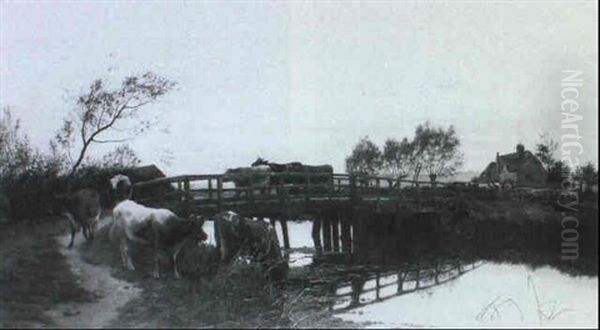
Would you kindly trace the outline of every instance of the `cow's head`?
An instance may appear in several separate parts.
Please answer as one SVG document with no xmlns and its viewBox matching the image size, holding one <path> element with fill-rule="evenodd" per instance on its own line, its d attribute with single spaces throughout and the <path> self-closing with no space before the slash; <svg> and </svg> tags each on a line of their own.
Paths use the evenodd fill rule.
<svg viewBox="0 0 600 330">
<path fill-rule="evenodd" d="M 131 198 L 133 187 L 131 180 L 126 176 L 121 174 L 117 174 L 117 175 L 111 178 L 110 181 L 113 200 L 116 202 Z"/>
<path fill-rule="evenodd" d="M 208 237 L 207 233 L 203 230 L 203 225 L 205 221 L 205 217 L 201 215 L 199 215 L 191 214 L 189 218 L 189 219 L 192 223 L 191 233 L 190 234 L 191 238 L 198 240 L 200 242 L 204 241 L 208 239 Z"/>
<path fill-rule="evenodd" d="M 268 165 L 268 161 L 261 158 L 262 157 L 257 157 L 257 160 L 250 165 L 253 167 L 261 165 Z"/>
</svg>

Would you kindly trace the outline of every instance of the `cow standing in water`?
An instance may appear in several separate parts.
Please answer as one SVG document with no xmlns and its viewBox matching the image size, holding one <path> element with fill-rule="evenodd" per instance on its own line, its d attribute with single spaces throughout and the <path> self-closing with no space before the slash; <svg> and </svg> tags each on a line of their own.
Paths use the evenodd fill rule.
<svg viewBox="0 0 600 330">
<path fill-rule="evenodd" d="M 111 179 L 112 188 L 119 190 L 115 194 L 119 199 L 113 210 L 113 222 L 110 232 L 110 241 L 118 241 L 124 267 L 130 270 L 135 269 L 128 251 L 128 245 L 130 241 L 153 245 L 154 251 L 154 268 L 152 274 L 154 278 L 159 278 L 159 258 L 161 251 L 168 251 L 172 257 L 174 277 L 180 278 L 177 266 L 177 257 L 182 248 L 188 240 L 203 241 L 208 238 L 202 227 L 204 222 L 204 218 L 196 219 L 187 219 L 181 218 L 168 209 L 146 207 L 129 199 L 131 188 L 131 183 L 127 177 L 122 174 Z"/>
<path fill-rule="evenodd" d="M 69 220 L 69 224 L 71 236 L 68 248 L 72 247 L 74 243 L 74 237 L 81 227 L 84 236 L 87 242 L 92 241 L 94 237 L 96 226 L 99 220 L 101 212 L 100 195 L 95 189 L 88 188 L 84 188 L 73 193 L 69 193 L 62 195 L 55 194 L 55 198 L 59 201 L 64 216 Z"/>
<path fill-rule="evenodd" d="M 277 286 L 284 283 L 288 270 L 288 265 L 287 261 L 282 254 L 276 232 L 272 225 L 264 221 L 256 221 L 241 216 L 231 211 L 226 211 L 216 214 L 214 218 L 215 224 L 215 234 L 219 251 L 221 262 L 226 263 L 232 262 L 238 256 L 247 256 L 253 261 L 260 264 L 263 274 L 269 282 Z"/>
</svg>

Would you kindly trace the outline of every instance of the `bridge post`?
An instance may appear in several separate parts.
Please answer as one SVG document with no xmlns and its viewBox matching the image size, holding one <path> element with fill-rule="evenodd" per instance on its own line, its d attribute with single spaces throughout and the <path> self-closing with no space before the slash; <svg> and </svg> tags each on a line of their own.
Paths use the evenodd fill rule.
<svg viewBox="0 0 600 330">
<path fill-rule="evenodd" d="M 325 253 L 331 252 L 332 248 L 331 243 L 331 222 L 326 213 L 324 213 L 320 216 L 322 216 L 322 220 L 323 242 L 323 249 Z"/>
<path fill-rule="evenodd" d="M 334 253 L 339 253 L 340 251 L 340 245 L 339 224 L 339 220 L 338 215 L 334 210 L 331 215 L 332 240 L 332 248 Z"/>
<path fill-rule="evenodd" d="M 322 245 L 321 242 L 321 219 L 317 218 L 316 217 L 313 221 L 312 233 L 311 234 L 313 241 L 315 249 L 317 255 L 321 255 L 323 251 Z"/>
<path fill-rule="evenodd" d="M 289 250 L 290 249 L 289 236 L 288 234 L 287 219 L 280 219 L 280 223 L 282 231 L 284 247 L 285 250 Z"/>
<path fill-rule="evenodd" d="M 219 176 L 217 178 L 217 212 L 221 212 L 222 206 L 222 178 L 223 177 Z"/>
<path fill-rule="evenodd" d="M 346 254 L 350 254 L 351 252 L 351 225 L 350 220 L 346 218 L 347 215 L 344 211 L 344 215 L 345 216 L 340 219 L 341 223 L 341 237 L 342 249 L 342 253 Z"/>
</svg>

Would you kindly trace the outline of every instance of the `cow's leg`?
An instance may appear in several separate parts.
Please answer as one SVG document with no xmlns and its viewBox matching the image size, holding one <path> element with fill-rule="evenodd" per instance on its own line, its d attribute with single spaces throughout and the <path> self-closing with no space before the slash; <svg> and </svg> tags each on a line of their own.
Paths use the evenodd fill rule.
<svg viewBox="0 0 600 330">
<path fill-rule="evenodd" d="M 177 257 L 185 243 L 186 243 L 186 240 L 182 240 L 184 241 L 178 243 L 175 247 L 173 255 L 173 259 L 174 277 L 176 279 L 180 279 L 181 277 L 178 271 L 177 264 Z"/>
<path fill-rule="evenodd" d="M 89 231 L 88 226 L 87 224 L 83 224 L 82 227 L 82 232 L 84 237 L 87 243 L 88 240 L 89 242 Z"/>
<path fill-rule="evenodd" d="M 123 265 L 125 267 L 129 270 L 135 270 L 135 268 L 133 264 L 130 256 L 128 252 L 128 245 L 127 238 L 123 237 L 121 240 L 120 248 Z"/>
<path fill-rule="evenodd" d="M 160 261 L 159 256 L 158 235 L 158 230 L 157 226 L 158 226 L 155 221 L 152 221 L 151 225 L 153 230 L 153 235 L 154 235 L 153 239 L 154 247 L 154 268 L 152 274 L 152 276 L 156 279 L 160 278 L 159 261 Z"/>
<path fill-rule="evenodd" d="M 70 242 L 68 246 L 69 249 L 72 248 L 72 247 L 74 243 L 74 239 L 76 232 L 76 226 L 74 222 L 70 219 L 69 220 L 69 224 L 71 236 Z"/>
</svg>

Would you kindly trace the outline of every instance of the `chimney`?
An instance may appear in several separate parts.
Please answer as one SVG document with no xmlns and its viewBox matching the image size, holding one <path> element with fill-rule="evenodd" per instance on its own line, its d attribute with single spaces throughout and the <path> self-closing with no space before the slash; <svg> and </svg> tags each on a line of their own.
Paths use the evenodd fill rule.
<svg viewBox="0 0 600 330">
<path fill-rule="evenodd" d="M 516 147 L 516 151 L 519 159 L 522 159 L 524 155 L 524 151 L 525 151 L 523 144 L 519 143 Z"/>
</svg>

